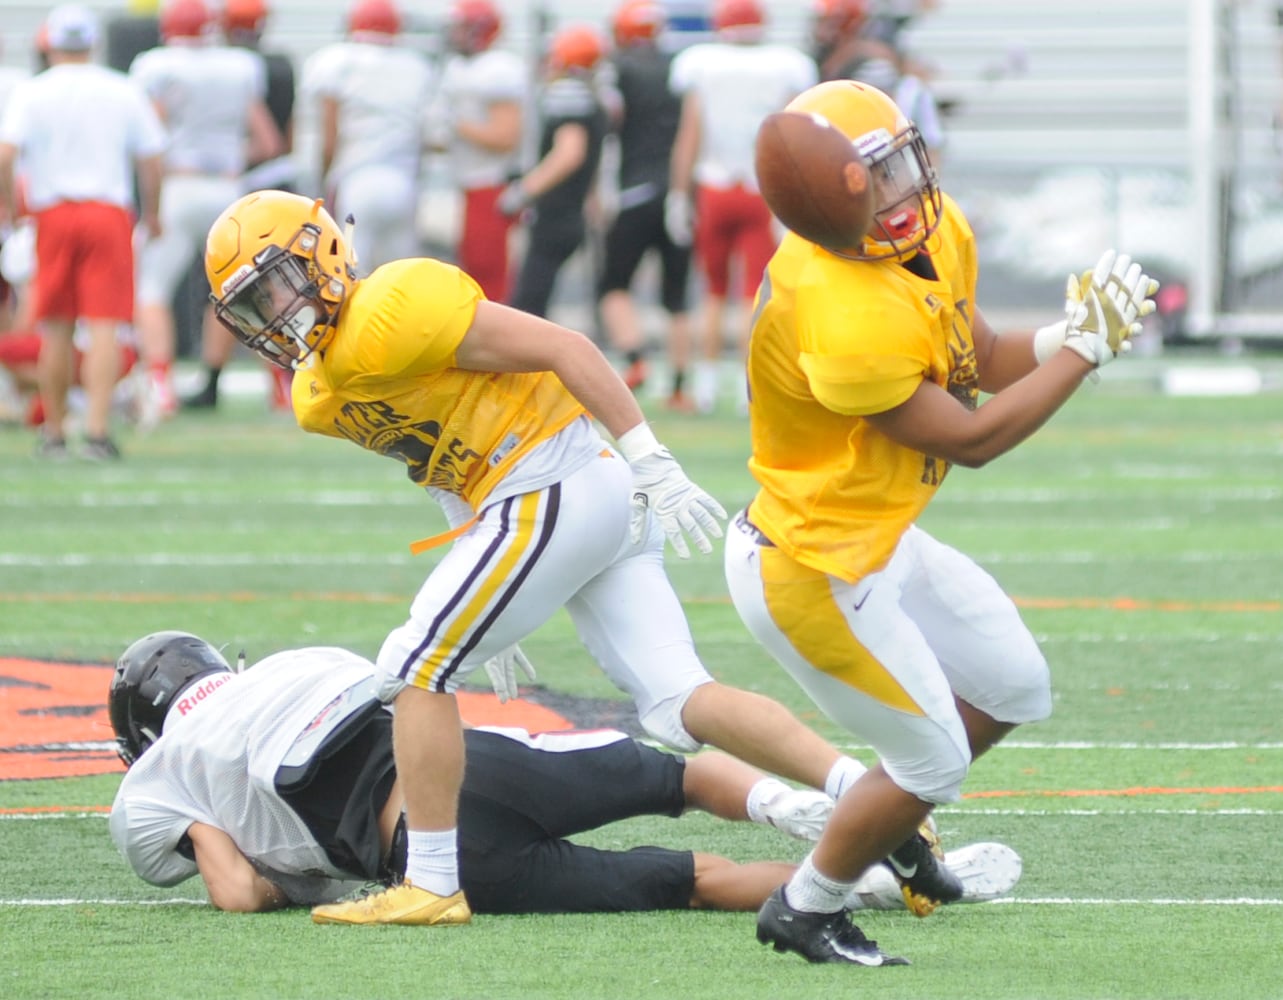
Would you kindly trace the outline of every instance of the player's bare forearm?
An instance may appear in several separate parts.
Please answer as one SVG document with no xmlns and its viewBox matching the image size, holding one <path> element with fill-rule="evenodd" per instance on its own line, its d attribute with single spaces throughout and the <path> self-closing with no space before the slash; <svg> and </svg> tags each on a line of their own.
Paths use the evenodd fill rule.
<svg viewBox="0 0 1283 1000">
<path fill-rule="evenodd" d="M 211 903 L 218 909 L 233 912 L 263 912 L 287 906 L 289 901 L 282 889 L 258 873 L 226 832 L 205 824 L 195 823 L 187 830 L 195 851 L 197 865 L 210 896 Z"/>
<path fill-rule="evenodd" d="M 987 393 L 998 393 L 1030 373 L 1037 365 L 1033 344 L 1034 331 L 1017 331 L 996 333 L 978 309 L 972 321 L 973 341 L 975 345 L 980 389 Z"/>
<path fill-rule="evenodd" d="M 700 105 L 697 97 L 693 94 L 688 94 L 684 99 L 677 133 L 675 137 L 671 154 L 670 169 L 670 191 L 688 195 L 692 193 L 694 165 L 698 156 L 701 143 Z"/>
<path fill-rule="evenodd" d="M 456 130 L 460 138 L 493 153 L 508 153 L 515 149 L 520 141 L 522 125 L 520 103 L 505 101 L 490 105 L 487 118 L 481 122 L 462 120 L 457 123 Z"/>
<path fill-rule="evenodd" d="M 866 419 L 893 440 L 918 451 L 966 467 L 979 467 L 1009 451 L 1032 435 L 1068 400 L 1093 368 L 1073 351 L 1063 349 L 1045 363 L 1012 384 L 974 410 L 969 410 L 942 388 L 925 380 L 915 393 L 902 405 Z"/>
<path fill-rule="evenodd" d="M 14 203 L 15 190 L 14 171 L 14 164 L 16 160 L 17 150 L 12 144 L 0 143 L 0 223 L 8 223 L 14 220 L 16 213 L 16 207 Z"/>
<path fill-rule="evenodd" d="M 528 197 L 539 197 L 569 178 L 581 167 L 587 157 L 589 141 L 587 129 L 576 123 L 566 123 L 555 131 L 552 146 L 546 156 L 527 173 L 521 184 Z"/>
<path fill-rule="evenodd" d="M 584 335 L 542 318 L 494 302 L 484 301 L 479 304 L 472 324 L 456 351 L 456 366 L 469 370 L 503 372 L 553 371 L 565 386 L 615 438 L 643 422 L 644 416 L 634 396 L 600 350 Z"/>
</svg>

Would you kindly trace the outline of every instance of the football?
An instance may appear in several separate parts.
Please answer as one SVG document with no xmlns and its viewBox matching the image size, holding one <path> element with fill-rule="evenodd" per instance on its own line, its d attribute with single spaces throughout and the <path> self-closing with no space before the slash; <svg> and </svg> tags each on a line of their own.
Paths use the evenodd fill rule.
<svg viewBox="0 0 1283 1000">
<path fill-rule="evenodd" d="M 853 143 L 840 131 L 817 114 L 783 111 L 767 115 L 758 130 L 755 143 L 755 168 L 759 189 L 771 211 L 787 229 L 810 241 L 832 250 L 858 247 L 872 224 L 873 201 L 868 172 Z"/>
</svg>

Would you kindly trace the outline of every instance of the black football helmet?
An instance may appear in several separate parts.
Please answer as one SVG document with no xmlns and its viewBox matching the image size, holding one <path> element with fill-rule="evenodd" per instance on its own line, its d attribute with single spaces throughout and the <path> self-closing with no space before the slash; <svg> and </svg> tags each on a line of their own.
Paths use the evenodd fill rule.
<svg viewBox="0 0 1283 1000">
<path fill-rule="evenodd" d="M 109 691 L 108 705 L 110 721 L 116 736 L 117 751 L 128 768 L 161 736 L 167 713 L 177 697 L 194 682 L 210 674 L 232 670 L 219 651 L 202 639 L 185 632 L 165 631 L 146 636 L 132 643 L 119 658 Z"/>
</svg>

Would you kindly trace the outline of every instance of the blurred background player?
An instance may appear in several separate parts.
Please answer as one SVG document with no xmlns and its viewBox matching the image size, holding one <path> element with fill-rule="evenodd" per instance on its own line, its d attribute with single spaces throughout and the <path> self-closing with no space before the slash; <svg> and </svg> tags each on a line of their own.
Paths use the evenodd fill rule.
<svg viewBox="0 0 1283 1000">
<path fill-rule="evenodd" d="M 264 0 L 225 0 L 218 16 L 226 44 L 256 53 L 264 63 L 266 79 L 265 104 L 282 138 L 281 150 L 277 156 L 266 160 L 250 162 L 250 169 L 242 179 L 242 189 L 275 188 L 292 191 L 297 184 L 296 167 L 291 157 L 294 140 L 294 110 L 296 95 L 296 75 L 291 57 L 283 52 L 264 51 L 262 41 L 270 12 Z"/>
<path fill-rule="evenodd" d="M 451 54 L 443 66 L 441 85 L 429 112 L 429 142 L 432 147 L 447 153 L 452 180 L 464 200 L 455 262 L 475 279 L 491 301 L 506 302 L 510 282 L 508 240 L 512 218 L 499 210 L 496 204 L 510 178 L 518 173 L 523 129 L 523 100 L 530 84 L 522 58 L 495 46 L 503 27 L 498 8 L 489 0 L 456 0 L 448 14 L 447 41 Z"/>
<path fill-rule="evenodd" d="M 897 46 L 900 30 L 888 30 L 886 19 L 879 19 L 874 12 L 874 0 L 813 0 L 811 28 L 812 52 L 817 64 L 820 80 L 850 79 L 869 84 L 888 94 L 917 126 L 927 147 L 933 166 L 938 166 L 945 137 L 940 112 L 926 76 L 926 71 Z"/>
<path fill-rule="evenodd" d="M 17 212 L 15 164 L 21 156 L 27 210 L 35 217 L 37 238 L 32 317 L 42 336 L 38 372 L 40 394 L 46 419 L 36 453 L 55 459 L 68 454 L 63 432 L 68 391 L 72 380 L 76 320 L 83 320 L 89 338 L 81 374 L 86 394 L 85 437 L 79 454 L 94 460 L 119 458 L 119 451 L 109 432 L 112 392 L 121 367 L 117 328 L 134 316 L 133 199 L 136 172 L 141 198 L 143 224 L 153 239 L 162 233 L 158 204 L 164 134 L 153 109 L 122 74 L 90 62 L 100 29 L 96 15 L 81 5 L 55 7 L 45 23 L 51 68 L 19 85 L 9 97 L 0 126 L 0 225 L 10 224 Z"/>
<path fill-rule="evenodd" d="M 605 261 L 599 285 L 601 318 L 611 346 L 624 356 L 626 383 L 636 392 L 647 378 L 646 336 L 630 291 L 639 264 L 647 252 L 654 249 L 661 262 L 660 304 L 668 317 L 668 348 L 673 382 L 667 405 L 682 412 L 692 408 L 684 384 L 690 353 L 690 323 L 688 305 L 690 247 L 673 242 L 664 226 L 664 206 L 668 188 L 671 155 L 682 104 L 667 85 L 673 56 L 657 44 L 666 24 L 665 8 L 656 0 L 626 0 L 616 11 L 612 21 L 614 48 L 609 64 L 620 103 L 614 125 L 618 134 L 618 182 L 617 213 L 606 234 Z"/>
<path fill-rule="evenodd" d="M 249 51 L 219 43 L 213 13 L 203 0 L 169 0 L 160 12 L 159 30 L 162 44 L 137 56 L 129 75 L 153 102 L 169 136 L 161 198 L 162 237 L 146 241 L 140 253 L 136 323 L 147 377 L 140 402 L 140 426 L 150 426 L 174 414 L 179 404 L 172 385 L 171 367 L 177 345 L 173 300 L 213 221 L 241 192 L 241 178 L 250 162 L 269 160 L 281 153 L 284 141 L 265 103 L 266 71 L 262 60 Z M 203 327 L 215 323 L 211 308 L 203 309 Z M 211 345 L 224 339 L 211 334 Z"/>
<path fill-rule="evenodd" d="M 776 243 L 772 216 L 756 188 L 754 173 L 754 143 L 761 120 L 817 81 L 815 64 L 796 48 L 764 42 L 766 14 L 758 0 L 717 0 L 713 13 L 716 41 L 690 46 L 673 59 L 669 87 L 682 98 L 681 118 L 672 154 L 669 193 L 666 200 L 666 226 L 673 242 L 690 244 L 693 235 L 696 257 L 705 281 L 700 358 L 693 368 L 692 401 L 699 412 L 711 412 L 716 403 L 726 304 L 734 276 L 742 299 L 751 300 Z"/>
<path fill-rule="evenodd" d="M 303 92 L 318 112 L 322 177 L 328 207 L 337 218 L 354 217 L 353 245 L 362 273 L 368 273 L 386 262 L 418 255 L 417 212 L 423 142 L 423 111 L 432 95 L 433 75 L 426 58 L 401 42 L 402 15 L 391 0 L 355 0 L 347 12 L 347 39 L 322 48 L 306 61 L 303 76 Z"/>
<path fill-rule="evenodd" d="M 541 128 L 538 163 L 504 190 L 496 206 L 506 215 L 515 216 L 529 208 L 530 223 L 527 247 L 510 304 L 534 315 L 545 316 L 562 266 L 583 242 L 586 234 L 586 205 L 594 185 L 606 130 L 606 116 L 594 86 L 593 73 L 605 54 L 605 41 L 595 28 L 585 25 L 574 25 L 559 30 L 552 39 L 546 61 L 546 82 L 538 97 Z"/>
<path fill-rule="evenodd" d="M 263 51 L 262 40 L 270 12 L 264 0 L 225 0 L 218 17 L 226 44 L 253 52 L 263 61 L 266 81 L 265 104 L 283 140 L 279 155 L 260 161 L 250 161 L 249 168 L 241 180 L 241 189 L 270 188 L 294 190 L 297 184 L 297 164 L 293 157 L 294 113 L 296 94 L 296 75 L 291 58 L 285 52 Z M 231 359 L 235 349 L 235 341 L 222 325 L 206 323 L 201 325 L 201 355 L 205 376 L 203 387 L 181 399 L 183 408 L 205 409 L 218 405 L 218 385 L 222 370 Z M 266 366 L 272 385 L 272 406 L 280 410 L 289 408 L 289 374 L 274 366 Z M 201 262 L 193 261 L 185 285 L 199 292 L 201 311 L 207 301 L 208 287 Z"/>
</svg>

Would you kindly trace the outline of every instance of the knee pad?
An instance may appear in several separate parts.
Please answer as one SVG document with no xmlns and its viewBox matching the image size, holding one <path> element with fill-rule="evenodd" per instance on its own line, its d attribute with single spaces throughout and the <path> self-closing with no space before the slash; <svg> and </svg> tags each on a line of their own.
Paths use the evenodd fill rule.
<svg viewBox="0 0 1283 1000">
<path fill-rule="evenodd" d="M 691 688 L 684 693 L 666 698 L 639 715 L 639 721 L 649 735 L 669 747 L 684 752 L 693 752 L 700 749 L 702 744 L 693 738 L 684 725 L 682 717 L 685 705 L 695 688 Z"/>
<path fill-rule="evenodd" d="M 902 761 L 892 762 L 883 759 L 883 766 L 897 786 L 922 800 L 936 805 L 956 802 L 961 799 L 961 787 L 969 770 L 971 759 L 970 750 L 964 745 L 959 747 L 952 743 L 941 742 L 934 748 L 935 752 L 911 762 Z"/>
<path fill-rule="evenodd" d="M 1050 716 L 1052 708 L 1052 699 L 1049 668 L 1045 659 L 1039 651 L 1034 649 L 1024 668 L 1010 677 L 1001 692 L 996 693 L 994 704 L 986 709 L 992 717 L 1002 722 L 1020 724 L 1042 721 Z"/>
</svg>

